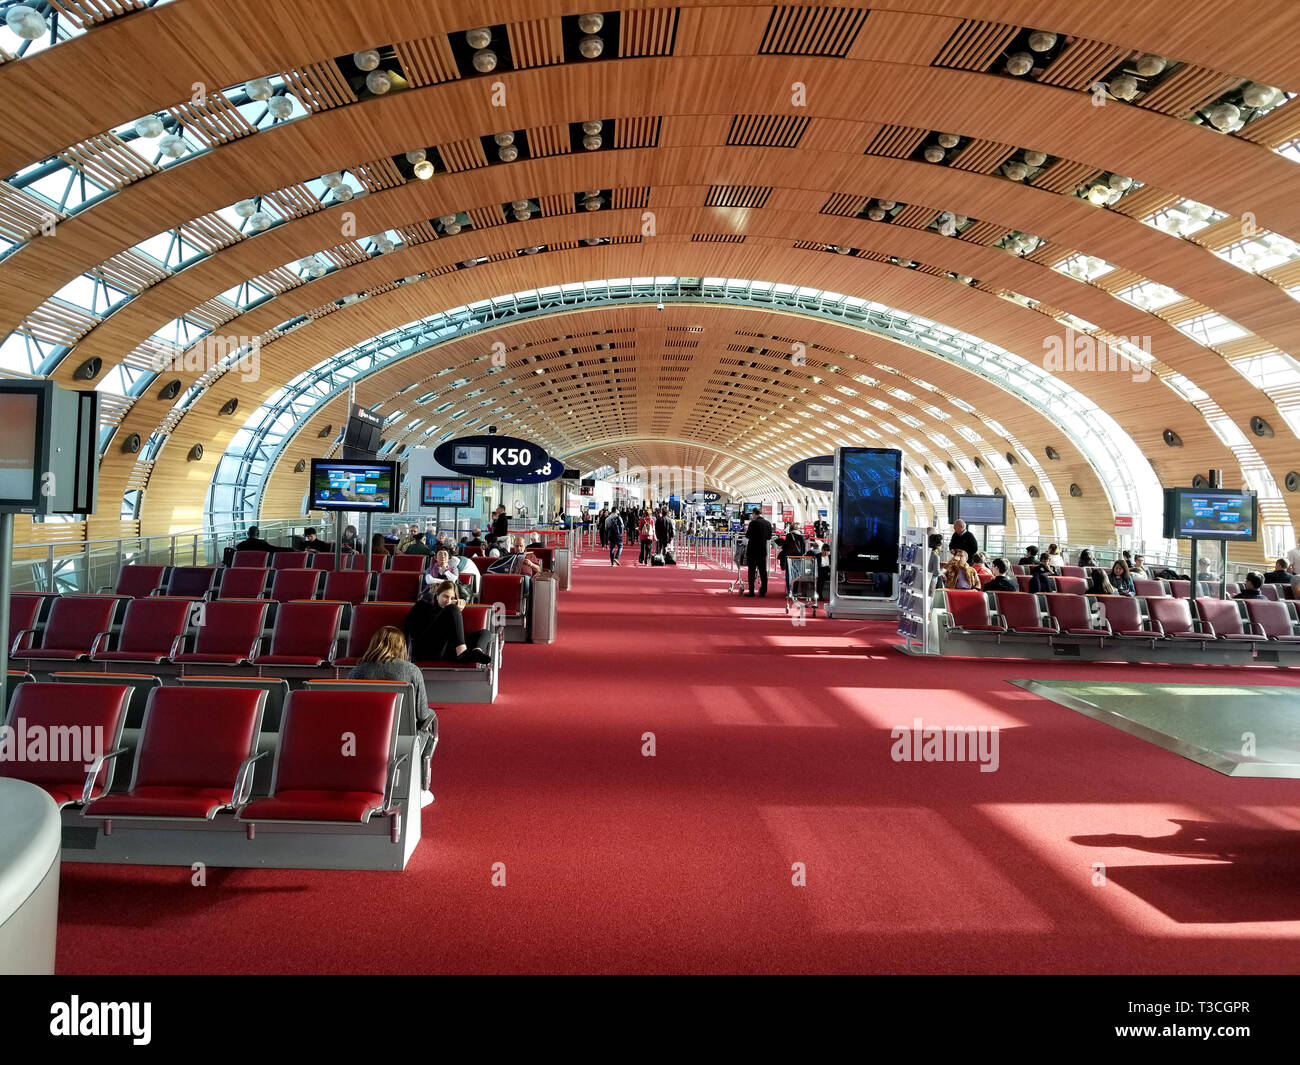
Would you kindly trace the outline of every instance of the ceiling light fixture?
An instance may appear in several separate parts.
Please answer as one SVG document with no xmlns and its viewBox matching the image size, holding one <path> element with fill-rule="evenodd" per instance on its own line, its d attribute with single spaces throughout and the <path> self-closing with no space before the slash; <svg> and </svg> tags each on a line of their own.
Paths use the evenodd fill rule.
<svg viewBox="0 0 1300 1065">
<path fill-rule="evenodd" d="M 1139 85 L 1135 77 L 1127 74 L 1122 74 L 1111 78 L 1108 87 L 1111 95 L 1120 100 L 1129 101 L 1135 98 L 1139 91 Z"/>
<path fill-rule="evenodd" d="M 375 70 L 366 75 L 365 85 L 368 91 L 375 95 L 383 95 L 390 91 L 392 84 L 389 72 L 385 70 Z"/>
<path fill-rule="evenodd" d="M 333 191 L 336 202 L 346 202 L 351 200 L 354 195 L 354 190 L 350 187 L 346 185 L 341 185 Z"/>
<path fill-rule="evenodd" d="M 165 131 L 165 127 L 161 118 L 155 114 L 151 114 L 142 117 L 136 121 L 133 128 L 138 137 L 152 139 L 162 136 Z"/>
<path fill-rule="evenodd" d="M 1029 36 L 1028 41 L 1028 45 L 1030 49 L 1036 52 L 1045 52 L 1051 49 L 1056 43 L 1058 39 L 1057 34 L 1044 31 L 1034 31 Z"/>
<path fill-rule="evenodd" d="M 476 52 L 472 58 L 472 64 L 477 72 L 482 73 L 488 73 L 492 71 L 496 68 L 498 61 L 496 54 L 492 51 L 488 49 L 484 49 Z"/>
<path fill-rule="evenodd" d="M 188 149 L 186 142 L 179 135 L 171 134 L 161 138 L 159 145 L 162 154 L 172 159 L 177 159 L 184 155 Z"/>
<path fill-rule="evenodd" d="M 325 187 L 329 189 L 334 189 L 339 187 L 343 182 L 343 176 L 342 172 L 331 172 L 323 175 L 321 179 Z"/>
<path fill-rule="evenodd" d="M 260 232 L 270 227 L 273 223 L 273 219 L 271 215 L 263 211 L 258 211 L 248 218 L 248 228 L 255 232 Z"/>
<path fill-rule="evenodd" d="M 1272 106 L 1281 94 L 1278 89 L 1259 83 L 1248 83 L 1243 90 L 1243 102 L 1252 109 L 1258 109 Z"/>
<path fill-rule="evenodd" d="M 1230 132 L 1242 126 L 1240 109 L 1231 103 L 1223 102 L 1210 109 L 1208 117 L 1212 125 L 1217 129 L 1223 132 Z"/>
<path fill-rule="evenodd" d="M 252 100 L 261 102 L 270 99 L 275 92 L 269 78 L 257 78 L 245 83 L 245 93 Z"/>
<path fill-rule="evenodd" d="M 959 142 L 959 136 L 948 133 L 940 133 L 937 137 L 937 141 L 942 148 L 949 149 L 955 147 Z"/>
<path fill-rule="evenodd" d="M 1137 60 L 1136 69 L 1139 75 L 1146 78 L 1157 76 L 1167 68 L 1168 62 L 1165 58 L 1157 55 L 1144 55 Z"/>
<path fill-rule="evenodd" d="M 604 24 L 604 19 L 602 14 L 598 13 L 590 13 L 579 16 L 578 21 L 578 27 L 585 34 L 595 34 L 600 32 Z"/>
<path fill-rule="evenodd" d="M 945 157 L 945 153 L 943 148 L 937 145 L 930 145 L 925 148 L 923 155 L 926 161 L 937 164 L 943 161 Z"/>
<path fill-rule="evenodd" d="M 360 71 L 367 72 L 373 71 L 379 66 L 380 60 L 380 56 L 378 51 L 373 49 L 367 49 L 353 54 L 352 59 L 353 63 Z"/>
<path fill-rule="evenodd" d="M 491 29 L 488 27 L 480 27 L 466 31 L 465 36 L 466 43 L 472 48 L 477 50 L 485 48 L 491 43 L 492 37 Z"/>
<path fill-rule="evenodd" d="M 1008 58 L 1004 69 L 1013 76 L 1022 76 L 1029 73 L 1034 68 L 1034 61 L 1032 55 L 1027 52 L 1016 52 Z"/>
<path fill-rule="evenodd" d="M 1031 167 L 1038 167 L 1043 165 L 1046 161 L 1046 155 L 1041 152 L 1029 150 L 1023 151 L 1023 160 Z"/>
<path fill-rule="evenodd" d="M 1004 164 L 1003 171 L 1006 177 L 1013 181 L 1022 181 L 1028 176 L 1028 166 L 1022 161 L 1012 160 Z"/>
<path fill-rule="evenodd" d="M 289 118 L 292 114 L 294 99 L 290 94 L 272 97 L 267 103 L 267 108 L 273 119 L 282 120 Z"/>
<path fill-rule="evenodd" d="M 426 159 L 418 161 L 414 166 L 413 171 L 416 177 L 421 180 L 428 180 L 434 175 L 435 171 L 434 164 Z"/>
<path fill-rule="evenodd" d="M 240 217 L 246 219 L 251 217 L 257 210 L 256 200 L 252 199 L 245 199 L 234 203 L 233 208 L 234 212 Z"/>
<path fill-rule="evenodd" d="M 36 40 L 48 33 L 48 25 L 44 16 L 34 8 L 24 5 L 16 5 L 7 11 L 5 17 L 7 26 L 14 34 L 23 39 L 30 40 Z"/>
</svg>

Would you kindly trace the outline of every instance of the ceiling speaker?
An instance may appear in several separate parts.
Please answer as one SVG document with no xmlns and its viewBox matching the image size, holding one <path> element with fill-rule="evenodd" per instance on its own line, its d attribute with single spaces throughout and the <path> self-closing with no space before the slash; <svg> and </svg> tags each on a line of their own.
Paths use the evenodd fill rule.
<svg viewBox="0 0 1300 1065">
<path fill-rule="evenodd" d="M 121 450 L 127 454 L 135 454 L 139 452 L 141 445 L 141 436 L 137 433 L 132 433 L 124 439 L 121 446 Z"/>
<path fill-rule="evenodd" d="M 1162 438 L 1167 445 L 1171 447 L 1179 447 L 1183 446 L 1182 438 L 1177 433 L 1170 429 L 1165 429 L 1162 434 Z"/>
<path fill-rule="evenodd" d="M 1029 485 L 1027 490 L 1030 497 L 1033 498 L 1039 498 L 1039 489 L 1034 485 Z"/>
<path fill-rule="evenodd" d="M 1054 447 L 1048 446 L 1045 451 L 1046 456 L 1049 460 L 1058 461 L 1060 460 L 1060 455 Z"/>
<path fill-rule="evenodd" d="M 946 464 L 948 471 L 955 471 L 955 466 L 951 461 L 947 461 Z"/>
<path fill-rule="evenodd" d="M 973 458 L 973 462 L 976 468 L 982 468 L 983 464 L 982 460 L 978 456 Z"/>
<path fill-rule="evenodd" d="M 927 465 L 923 465 L 923 469 L 926 474 L 932 474 L 931 468 Z"/>
<path fill-rule="evenodd" d="M 1077 498 L 1083 495 L 1082 489 L 1080 487 L 1077 483 L 1071 483 L 1069 490 L 1071 496 Z"/>
<path fill-rule="evenodd" d="M 73 375 L 75 380 L 92 380 L 99 374 L 102 368 L 102 359 L 97 356 L 93 356 L 82 363 L 78 366 Z"/>
<path fill-rule="evenodd" d="M 1257 416 L 1253 416 L 1250 420 L 1250 426 L 1253 433 L 1257 436 L 1264 438 L 1272 438 L 1274 435 L 1274 431 L 1270 424 L 1264 418 Z"/>
<path fill-rule="evenodd" d="M 306 468 L 306 460 L 301 459 L 295 464 L 294 471 L 296 473 L 302 473 Z"/>
<path fill-rule="evenodd" d="M 333 429 L 332 425 L 327 425 L 318 432 L 318 438 L 327 438 L 333 433 Z"/>
<path fill-rule="evenodd" d="M 158 395 L 158 400 L 174 400 L 179 394 L 182 382 L 178 379 L 174 379 L 163 386 Z"/>
<path fill-rule="evenodd" d="M 221 408 L 219 413 L 224 416 L 233 415 L 238 408 L 239 403 L 238 399 L 231 397 Z"/>
<path fill-rule="evenodd" d="M 999 496 L 1003 495 L 1003 491 L 1001 486 L 995 486 L 993 490 L 993 494 Z"/>
<path fill-rule="evenodd" d="M 188 461 L 198 461 L 202 459 L 204 453 L 204 449 L 202 443 L 195 443 L 188 453 Z"/>
<path fill-rule="evenodd" d="M 1014 465 L 1018 463 L 1018 460 L 1014 453 L 1008 452 L 1005 457 L 1009 465 Z"/>
<path fill-rule="evenodd" d="M 1286 474 L 1284 481 L 1286 489 L 1291 492 L 1295 492 L 1300 491 L 1300 473 L 1295 471 L 1291 471 Z"/>
<path fill-rule="evenodd" d="M 1201 474 L 1195 474 L 1192 479 L 1192 487 L 1195 488 L 1200 489 L 1208 487 L 1208 480 Z"/>
</svg>

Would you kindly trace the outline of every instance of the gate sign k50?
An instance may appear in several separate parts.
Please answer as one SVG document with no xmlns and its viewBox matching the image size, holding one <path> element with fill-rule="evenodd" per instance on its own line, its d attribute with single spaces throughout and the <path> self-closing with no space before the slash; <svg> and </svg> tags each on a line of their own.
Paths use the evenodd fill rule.
<svg viewBox="0 0 1300 1065">
<path fill-rule="evenodd" d="M 551 458 L 540 445 L 524 439 L 495 435 L 465 437 L 441 443 L 434 451 L 434 461 L 447 468 L 464 474 L 518 484 L 539 483 L 563 476 L 563 464 Z"/>
</svg>

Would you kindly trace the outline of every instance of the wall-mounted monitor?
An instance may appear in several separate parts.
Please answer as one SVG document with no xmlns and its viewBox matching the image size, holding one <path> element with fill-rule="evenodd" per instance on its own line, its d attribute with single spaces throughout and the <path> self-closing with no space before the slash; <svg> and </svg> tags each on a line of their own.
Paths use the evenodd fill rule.
<svg viewBox="0 0 1300 1065">
<path fill-rule="evenodd" d="M 29 388 L 12 387 L 0 395 L 0 499 L 5 505 L 19 507 L 35 506 L 39 500 L 41 463 L 39 455 L 47 412 L 47 398 L 44 388 L 37 386 Z"/>
<path fill-rule="evenodd" d="M 378 461 L 313 459 L 311 464 L 309 502 L 310 509 L 331 510 L 360 510 L 383 513 L 396 513 L 398 484 L 397 463 Z"/>
<path fill-rule="evenodd" d="M 77 391 L 64 388 L 51 381 L 9 380 L 0 382 L 0 512 L 36 514 L 87 514 L 94 513 L 98 479 L 99 392 Z"/>
<path fill-rule="evenodd" d="M 454 451 L 454 460 L 457 466 L 487 466 L 487 446 L 468 446 L 456 445 Z"/>
<path fill-rule="evenodd" d="M 1219 489 L 1171 488 L 1165 490 L 1164 537 L 1172 539 L 1186 539 L 1253 542 L 1258 538 L 1258 511 L 1256 494 L 1250 491 Z"/>
<path fill-rule="evenodd" d="M 1006 526 L 1006 497 L 1001 495 L 954 494 L 948 496 L 948 519 L 950 523 L 960 520 L 970 525 Z"/>
<path fill-rule="evenodd" d="M 809 463 L 806 467 L 806 476 L 809 481 L 816 482 L 823 482 L 827 484 L 833 483 L 834 475 L 834 467 L 833 463 L 825 464 Z"/>
<path fill-rule="evenodd" d="M 474 487 L 472 478 L 451 478 L 426 476 L 421 478 L 421 487 L 420 502 L 422 507 L 447 507 L 451 508 L 472 507 L 474 500 Z"/>
</svg>

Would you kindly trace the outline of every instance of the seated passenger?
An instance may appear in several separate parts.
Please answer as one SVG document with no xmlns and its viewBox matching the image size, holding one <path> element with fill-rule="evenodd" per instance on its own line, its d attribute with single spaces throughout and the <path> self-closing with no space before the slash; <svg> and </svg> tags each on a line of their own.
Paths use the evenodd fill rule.
<svg viewBox="0 0 1300 1065">
<path fill-rule="evenodd" d="M 1136 595 L 1135 587 L 1128 565 L 1122 559 L 1116 561 L 1111 568 L 1110 575 L 1110 582 L 1116 594 L 1132 597 Z"/>
<path fill-rule="evenodd" d="M 1292 583 L 1293 576 L 1288 569 L 1288 564 L 1286 559 L 1279 558 L 1275 562 L 1275 570 L 1263 575 L 1263 583 L 1278 584 L 1288 584 Z"/>
<path fill-rule="evenodd" d="M 509 573 L 524 576 L 532 576 L 542 571 L 542 565 L 536 557 L 526 552 L 524 536 L 516 536 L 511 543 L 508 553 L 489 565 L 487 573 Z"/>
<path fill-rule="evenodd" d="M 1239 593 L 1231 598 L 1246 600 L 1264 598 L 1260 590 L 1265 580 L 1264 576 L 1256 572 L 1251 572 L 1246 575 Z"/>
<path fill-rule="evenodd" d="M 435 581 L 444 580 L 458 581 L 460 567 L 451 559 L 448 549 L 444 547 L 440 547 L 435 554 L 433 563 L 428 573 Z"/>
<path fill-rule="evenodd" d="M 1144 565 L 1144 556 L 1140 554 L 1136 554 L 1133 558 L 1133 563 L 1129 568 L 1131 577 L 1135 578 L 1148 579 L 1148 575 Z"/>
<path fill-rule="evenodd" d="M 409 555 L 423 555 L 428 556 L 433 554 L 433 551 L 426 545 L 424 533 L 416 532 L 401 553 Z"/>
<path fill-rule="evenodd" d="M 982 584 L 993 579 L 994 574 L 988 567 L 986 563 L 986 556 L 981 552 L 976 552 L 972 558 L 970 564 L 979 576 L 981 583 Z"/>
<path fill-rule="evenodd" d="M 1028 592 L 1036 594 L 1051 592 L 1054 587 L 1051 579 L 1054 573 L 1043 557 L 1031 568 Z"/>
<path fill-rule="evenodd" d="M 1215 574 L 1210 567 L 1210 560 L 1203 556 L 1198 559 L 1197 581 L 1213 581 L 1217 579 Z"/>
<path fill-rule="evenodd" d="M 410 639 L 412 658 L 416 661 L 448 661 L 490 663 L 491 658 L 487 648 L 490 638 L 486 632 L 480 633 L 473 648 L 466 645 L 462 612 L 466 603 L 459 595 L 458 585 L 451 581 L 443 581 L 436 584 L 413 605 L 405 621 L 405 632 Z"/>
<path fill-rule="evenodd" d="M 944 587 L 950 589 L 980 589 L 981 585 L 979 576 L 973 568 L 967 563 L 965 550 L 958 549 L 953 551 L 950 559 L 944 569 L 943 576 Z"/>
<path fill-rule="evenodd" d="M 1063 556 L 1060 555 L 1058 545 L 1053 543 L 1049 546 L 1047 554 L 1043 559 L 1047 566 L 1058 574 L 1060 574 L 1065 563 Z"/>
<path fill-rule="evenodd" d="M 1088 579 L 1089 583 L 1086 595 L 1114 595 L 1118 591 L 1111 584 L 1103 570 L 1094 567 L 1088 570 Z"/>
<path fill-rule="evenodd" d="M 1077 566 L 1084 568 L 1089 568 L 1097 566 L 1089 549 L 1083 549 L 1079 555 Z"/>
<path fill-rule="evenodd" d="M 991 564 L 994 574 L 990 580 L 986 581 L 983 585 L 985 591 L 1000 591 L 1015 592 L 1019 590 L 1018 582 L 1007 575 L 1010 568 L 1007 559 L 1000 557 L 994 559 Z"/>
<path fill-rule="evenodd" d="M 1030 567 L 1038 563 L 1039 548 L 1035 545 L 1026 546 L 1024 556 L 1017 564 L 1023 566 Z"/>
<path fill-rule="evenodd" d="M 332 551 L 332 546 L 318 538 L 316 529 L 313 527 L 309 527 L 304 530 L 302 547 L 301 549 L 305 551 Z"/>
<path fill-rule="evenodd" d="M 430 788 L 431 780 L 431 760 L 438 736 L 437 716 L 429 705 L 422 673 L 409 658 L 406 637 L 401 630 L 393 626 L 384 626 L 374 633 L 365 652 L 349 674 L 347 679 L 400 681 L 412 684 L 415 690 L 415 710 L 419 727 L 417 742 L 421 760 L 421 807 L 427 806 L 435 800 Z"/>
</svg>

